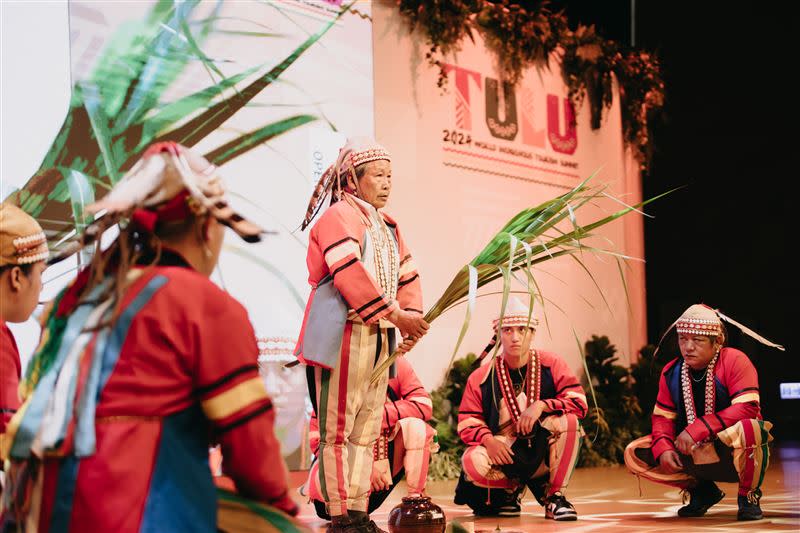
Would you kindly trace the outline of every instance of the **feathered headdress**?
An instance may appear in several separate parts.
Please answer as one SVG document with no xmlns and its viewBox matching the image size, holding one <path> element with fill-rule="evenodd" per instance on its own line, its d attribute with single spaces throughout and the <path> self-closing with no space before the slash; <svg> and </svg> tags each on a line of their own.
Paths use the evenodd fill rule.
<svg viewBox="0 0 800 533">
<path fill-rule="evenodd" d="M 264 230 L 235 212 L 226 200 L 224 186 L 216 171 L 217 167 L 201 156 L 174 142 L 164 142 L 151 145 L 141 158 L 114 187 L 105 197 L 86 208 L 89 213 L 103 212 L 103 216 L 87 227 L 81 237 L 52 259 L 49 263 L 56 263 L 92 244 L 105 230 L 119 222 L 122 217 L 130 216 L 133 223 L 145 231 L 153 232 L 158 222 L 182 220 L 191 214 L 197 215 L 208 213 L 224 225 L 229 227 L 247 242 L 259 242 Z"/>
<path fill-rule="evenodd" d="M 674 327 L 678 333 L 709 336 L 713 337 L 722 334 L 722 320 L 737 327 L 744 333 L 764 345 L 785 351 L 784 347 L 769 340 L 747 327 L 720 312 L 704 304 L 694 304 L 687 309 L 663 334 L 656 352 L 657 353 L 664 339 Z"/>
</svg>

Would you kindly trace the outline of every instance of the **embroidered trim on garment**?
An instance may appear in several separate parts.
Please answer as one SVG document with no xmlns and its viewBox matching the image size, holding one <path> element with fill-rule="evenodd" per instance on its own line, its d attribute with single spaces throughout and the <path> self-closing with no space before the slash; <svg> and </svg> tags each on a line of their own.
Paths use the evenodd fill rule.
<svg viewBox="0 0 800 533">
<path fill-rule="evenodd" d="M 513 389 L 512 381 L 507 366 L 503 357 L 498 357 L 495 364 L 502 394 L 508 408 L 514 426 L 516 426 L 522 412 Z M 530 355 L 530 359 L 527 366 L 528 370 L 528 375 L 526 381 L 526 408 L 539 399 L 541 387 L 541 366 L 536 350 L 531 350 Z"/>
<path fill-rule="evenodd" d="M 684 361 L 681 368 L 681 385 L 683 392 L 685 411 L 686 409 L 687 424 L 691 425 L 696 419 L 695 405 L 688 364 Z M 706 370 L 705 394 L 704 415 L 714 414 L 715 405 L 715 393 L 714 368 L 719 356 L 719 352 L 713 357 Z"/>
<path fill-rule="evenodd" d="M 721 324 L 719 320 L 693 318 L 685 318 L 681 317 L 676 324 L 677 333 L 710 336 L 716 336 L 721 334 Z"/>
<path fill-rule="evenodd" d="M 379 224 L 372 223 L 368 228 L 372 239 L 375 268 L 379 284 L 390 300 L 394 300 L 397 296 L 399 276 L 399 265 L 397 248 L 386 224 L 382 217 L 378 213 Z M 384 259 L 384 253 L 386 253 L 386 263 Z"/>
<path fill-rule="evenodd" d="M 351 152 L 350 157 L 351 164 L 354 168 L 362 164 L 379 160 L 386 160 L 391 161 L 390 154 L 384 148 L 375 148 L 371 149 Z"/>
</svg>

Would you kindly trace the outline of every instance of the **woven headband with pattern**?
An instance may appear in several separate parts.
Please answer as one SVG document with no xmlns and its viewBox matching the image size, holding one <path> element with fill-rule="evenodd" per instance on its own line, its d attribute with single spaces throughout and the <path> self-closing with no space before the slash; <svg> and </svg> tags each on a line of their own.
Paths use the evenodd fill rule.
<svg viewBox="0 0 800 533">
<path fill-rule="evenodd" d="M 682 318 L 677 321 L 675 326 L 677 333 L 710 336 L 719 336 L 722 332 L 721 321 L 717 320 L 713 320 L 693 318 Z"/>
<path fill-rule="evenodd" d="M 719 311 L 703 304 L 697 304 L 686 310 L 683 315 L 670 325 L 662 336 L 657 346 L 654 357 L 658 354 L 665 338 L 673 328 L 679 333 L 712 336 L 720 335 L 722 331 L 722 321 L 726 322 L 736 327 L 746 335 L 767 346 L 785 351 L 784 347 L 767 339 L 751 329 Z"/>
<path fill-rule="evenodd" d="M 371 149 L 351 152 L 349 158 L 351 163 L 354 168 L 366 163 L 381 160 L 392 161 L 388 151 L 382 148 L 373 148 Z"/>
<path fill-rule="evenodd" d="M 539 326 L 539 321 L 536 317 L 532 316 L 529 318 L 527 314 L 523 315 L 517 315 L 505 316 L 502 321 L 503 327 L 507 327 L 526 326 L 534 329 Z M 493 328 L 496 330 L 500 322 L 499 318 L 493 321 Z"/>
</svg>

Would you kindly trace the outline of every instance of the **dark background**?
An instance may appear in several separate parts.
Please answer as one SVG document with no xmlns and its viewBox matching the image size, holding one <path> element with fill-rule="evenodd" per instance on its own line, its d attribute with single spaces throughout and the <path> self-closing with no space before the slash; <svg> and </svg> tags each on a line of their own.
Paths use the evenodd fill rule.
<svg viewBox="0 0 800 533">
<path fill-rule="evenodd" d="M 666 105 L 653 133 L 655 153 L 650 170 L 642 178 L 645 198 L 679 186 L 686 187 L 646 209 L 656 218 L 645 222 L 646 273 L 649 340 L 655 344 L 664 330 L 692 303 L 704 302 L 787 348 L 786 353 L 765 347 L 729 326 L 730 344 L 746 352 L 759 371 L 763 417 L 774 422 L 776 438 L 800 438 L 800 400 L 779 400 L 779 382 L 800 382 L 800 362 L 789 323 L 795 318 L 796 267 L 788 257 L 797 253 L 793 230 L 798 208 L 792 205 L 797 187 L 795 120 L 798 90 L 792 81 L 798 60 L 791 18 L 783 4 L 738 5 L 720 2 L 673 2 L 645 0 L 551 1 L 553 10 L 564 10 L 573 28 L 577 23 L 594 24 L 600 34 L 629 48 L 633 32 L 635 47 L 653 52 L 661 59 L 666 88 Z M 668 359 L 678 354 L 675 342 L 667 343 L 662 356 Z"/>
</svg>

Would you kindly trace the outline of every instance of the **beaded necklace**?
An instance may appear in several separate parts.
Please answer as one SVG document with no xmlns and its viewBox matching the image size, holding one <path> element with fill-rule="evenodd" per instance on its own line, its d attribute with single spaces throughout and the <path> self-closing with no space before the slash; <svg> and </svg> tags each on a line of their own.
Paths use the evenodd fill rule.
<svg viewBox="0 0 800 533">
<path fill-rule="evenodd" d="M 509 372 L 508 368 L 503 357 L 496 357 L 496 370 L 500 384 L 501 392 L 507 406 L 514 425 L 515 427 L 522 413 L 522 408 L 521 408 L 514 393 L 512 381 Z M 528 374 L 525 382 L 527 402 L 526 408 L 539 399 L 541 383 L 541 375 L 540 362 L 535 350 L 531 350 L 528 365 Z"/>
<path fill-rule="evenodd" d="M 373 252 L 376 274 L 380 285 L 390 300 L 396 298 L 398 286 L 399 269 L 398 252 L 388 228 L 382 216 L 376 211 L 377 217 L 372 217 L 372 223 L 368 225 L 369 230 L 373 244 Z"/>
<path fill-rule="evenodd" d="M 683 360 L 681 370 L 681 383 L 684 400 L 684 404 L 686 412 L 687 424 L 692 424 L 697 418 L 695 407 L 693 392 L 688 364 Z M 715 404 L 715 395 L 714 368 L 719 356 L 718 352 L 712 359 L 706 369 L 705 382 L 705 392 L 704 415 L 714 414 Z"/>
</svg>

